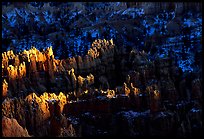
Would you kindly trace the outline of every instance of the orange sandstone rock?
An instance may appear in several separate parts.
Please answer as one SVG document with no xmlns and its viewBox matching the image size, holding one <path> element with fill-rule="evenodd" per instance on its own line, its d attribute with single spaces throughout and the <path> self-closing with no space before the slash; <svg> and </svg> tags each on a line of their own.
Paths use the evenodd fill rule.
<svg viewBox="0 0 204 139">
<path fill-rule="evenodd" d="M 13 119 L 8 118 L 4 116 L 2 118 L 2 136 L 5 137 L 30 137 L 30 135 L 28 133 L 26 128 L 24 129 L 18 124 L 17 120 L 12 118 Z"/>
<path fill-rule="evenodd" d="M 8 90 L 8 84 L 5 79 L 4 79 L 2 87 L 3 88 L 2 92 L 2 96 L 5 97 L 7 96 Z"/>
</svg>

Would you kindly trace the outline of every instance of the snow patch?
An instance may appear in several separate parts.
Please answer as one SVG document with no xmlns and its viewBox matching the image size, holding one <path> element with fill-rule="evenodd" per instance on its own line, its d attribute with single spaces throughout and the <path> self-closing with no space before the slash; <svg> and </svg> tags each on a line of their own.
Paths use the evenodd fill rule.
<svg viewBox="0 0 204 139">
<path fill-rule="evenodd" d="M 193 108 L 192 107 L 191 112 L 196 113 L 202 111 L 199 109 Z"/>
</svg>

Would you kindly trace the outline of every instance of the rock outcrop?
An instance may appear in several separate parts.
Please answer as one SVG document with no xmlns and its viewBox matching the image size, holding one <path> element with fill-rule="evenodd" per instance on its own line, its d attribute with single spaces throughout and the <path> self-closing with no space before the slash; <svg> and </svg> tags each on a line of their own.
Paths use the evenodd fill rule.
<svg viewBox="0 0 204 139">
<path fill-rule="evenodd" d="M 2 137 L 30 137 L 26 128 L 25 129 L 19 125 L 16 119 L 11 118 L 11 119 L 4 116 L 2 118 Z"/>
</svg>

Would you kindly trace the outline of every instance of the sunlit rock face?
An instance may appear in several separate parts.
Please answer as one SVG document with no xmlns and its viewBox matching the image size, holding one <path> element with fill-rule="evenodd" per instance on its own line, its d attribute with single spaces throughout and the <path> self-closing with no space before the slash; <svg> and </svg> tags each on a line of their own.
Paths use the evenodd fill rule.
<svg viewBox="0 0 204 139">
<path fill-rule="evenodd" d="M 2 91 L 2 97 L 6 97 L 8 92 L 8 82 L 7 84 L 6 80 L 4 80 L 2 86 L 3 90 Z"/>
<path fill-rule="evenodd" d="M 3 66 L 2 74 L 6 79 L 9 83 L 8 90 L 12 92 L 18 92 L 15 96 L 20 95 L 20 92 L 36 92 L 41 93 L 45 91 L 53 92 L 54 91 L 60 91 L 59 88 L 61 87 L 63 88 L 62 84 L 56 83 L 63 78 L 68 81 L 65 85 L 66 90 L 61 90 L 62 91 L 67 91 L 76 90 L 78 87 L 77 80 L 76 76 L 80 75 L 87 76 L 86 82 L 90 85 L 94 84 L 94 75 L 100 76 L 107 73 L 108 79 L 115 69 L 114 58 L 115 54 L 114 53 L 114 47 L 113 40 L 100 40 L 100 39 L 93 42 L 92 46 L 88 52 L 88 54 L 83 57 L 79 56 L 75 58 L 75 57 L 63 60 L 56 60 L 53 54 L 52 47 L 48 48 L 41 52 L 34 47 L 28 51 L 26 50 L 20 53 L 15 55 L 12 50 L 2 54 L 2 68 Z M 4 91 L 6 84 L 4 82 Z M 52 85 L 52 87 L 49 86 Z"/>
<path fill-rule="evenodd" d="M 116 46 L 112 40 L 98 39 L 93 42 L 90 48 L 85 56 L 78 56 L 65 59 L 55 59 L 54 53 L 51 47 L 41 51 L 34 48 L 16 54 L 11 51 L 2 53 L 2 113 L 3 117 L 2 122 L 4 136 L 31 136 L 38 137 L 49 136 L 60 137 L 101 136 L 129 136 L 133 137 L 148 136 L 164 136 L 169 135 L 178 137 L 182 136 L 194 136 L 196 133 L 201 134 L 202 123 L 201 119 L 202 105 L 202 93 L 201 78 L 197 75 L 184 75 L 172 62 L 170 58 L 159 58 L 154 61 L 148 60 L 148 54 L 144 51 L 138 51 L 134 49 L 127 51 L 125 47 Z M 11 124 L 5 124 L 5 121 L 9 123 L 13 117 L 16 121 L 16 132 L 12 128 L 8 129 Z"/>
<path fill-rule="evenodd" d="M 11 118 L 13 119 L 11 119 L 4 116 L 3 118 L 2 116 L 2 136 L 5 137 L 30 137 L 30 135 L 29 135 L 27 130 L 20 126 L 16 119 Z"/>
</svg>

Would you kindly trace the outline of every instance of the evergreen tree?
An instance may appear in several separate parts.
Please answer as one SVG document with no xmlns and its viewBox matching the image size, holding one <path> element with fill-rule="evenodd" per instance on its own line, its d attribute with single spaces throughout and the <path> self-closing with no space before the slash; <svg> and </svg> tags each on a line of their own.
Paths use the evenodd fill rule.
<svg viewBox="0 0 204 139">
<path fill-rule="evenodd" d="M 66 46 L 65 41 L 63 40 L 61 40 L 62 55 L 61 53 L 62 60 L 63 59 L 69 58 L 68 57 L 68 53 L 69 55 L 68 48 L 67 47 L 69 46 Z"/>
<path fill-rule="evenodd" d="M 91 35 L 91 32 L 87 32 L 87 36 L 86 37 L 89 42 L 92 42 L 93 39 Z"/>
</svg>

